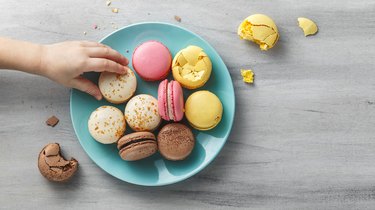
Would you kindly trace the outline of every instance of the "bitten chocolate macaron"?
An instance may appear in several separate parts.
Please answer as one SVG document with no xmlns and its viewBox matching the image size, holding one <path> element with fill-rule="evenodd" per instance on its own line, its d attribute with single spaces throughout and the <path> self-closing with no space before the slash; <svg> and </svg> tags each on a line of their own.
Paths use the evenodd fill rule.
<svg viewBox="0 0 375 210">
<path fill-rule="evenodd" d="M 123 136 L 118 142 L 117 148 L 119 149 L 119 155 L 120 155 L 122 159 L 129 161 L 133 161 L 142 159 L 150 156 L 156 152 L 157 150 L 157 143 L 156 138 L 154 134 L 150 132 L 136 132 Z"/>
<path fill-rule="evenodd" d="M 50 143 L 43 148 L 39 155 L 38 160 L 38 167 L 42 175 L 49 180 L 59 182 L 65 181 L 69 179 L 74 175 L 78 168 L 78 161 L 73 158 L 69 161 L 64 158 L 60 152 L 60 145 L 57 143 Z"/>
<path fill-rule="evenodd" d="M 175 161 L 178 160 L 182 160 L 186 158 L 192 151 L 194 147 L 195 143 L 195 139 L 193 134 L 190 128 L 180 123 L 172 123 L 164 126 L 160 131 L 158 135 L 158 146 L 160 154 L 166 159 Z"/>
</svg>

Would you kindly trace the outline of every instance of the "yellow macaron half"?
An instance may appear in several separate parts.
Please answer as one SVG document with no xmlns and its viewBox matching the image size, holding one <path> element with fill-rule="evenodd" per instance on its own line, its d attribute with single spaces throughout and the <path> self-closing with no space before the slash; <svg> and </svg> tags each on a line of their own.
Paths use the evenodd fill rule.
<svg viewBox="0 0 375 210">
<path fill-rule="evenodd" d="M 191 126 L 198 130 L 208 130 L 212 129 L 217 126 L 220 122 L 222 118 L 223 108 L 222 104 L 220 100 L 216 95 L 209 91 L 204 90 L 195 92 L 189 96 L 185 104 L 185 115 Z"/>
<path fill-rule="evenodd" d="M 237 32 L 241 39 L 249 40 L 258 44 L 261 50 L 267 50 L 274 47 L 279 38 L 279 33 L 276 25 L 274 21 L 269 17 L 263 14 L 255 14 L 250 16 L 243 20 L 243 21 L 238 28 L 238 32 Z"/>
<path fill-rule="evenodd" d="M 191 89 L 195 89 L 203 86 L 207 82 L 210 77 L 212 69 L 212 64 L 210 59 L 206 53 L 204 52 L 202 48 L 195 46 L 191 45 L 179 51 L 175 56 L 172 62 L 172 71 L 174 79 L 180 83 L 184 88 Z"/>
</svg>

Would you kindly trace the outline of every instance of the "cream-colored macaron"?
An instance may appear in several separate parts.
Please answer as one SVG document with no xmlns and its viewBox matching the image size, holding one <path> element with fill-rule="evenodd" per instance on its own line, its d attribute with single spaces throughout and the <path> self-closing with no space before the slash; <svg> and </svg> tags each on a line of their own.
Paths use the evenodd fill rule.
<svg viewBox="0 0 375 210">
<path fill-rule="evenodd" d="M 124 116 L 121 110 L 115 107 L 111 106 L 102 106 L 93 111 L 88 121 L 88 128 L 91 135 L 95 140 L 101 143 L 105 144 L 109 144 L 117 142 L 120 137 L 122 137 L 126 129 L 126 125 Z"/>
<path fill-rule="evenodd" d="M 152 131 L 156 129 L 159 125 L 161 121 L 161 117 L 159 116 L 158 109 L 158 103 L 157 99 L 150 95 L 145 94 L 141 94 L 135 96 L 129 100 L 125 108 L 125 118 L 129 126 L 135 131 Z"/>
<path fill-rule="evenodd" d="M 132 97 L 136 90 L 137 85 L 137 81 L 134 72 L 129 69 L 127 73 L 123 75 L 118 74 L 109 72 L 103 72 L 100 74 L 99 81 L 99 88 L 104 98 L 108 101 L 112 103 L 117 104 L 123 103 L 125 102 Z"/>
</svg>

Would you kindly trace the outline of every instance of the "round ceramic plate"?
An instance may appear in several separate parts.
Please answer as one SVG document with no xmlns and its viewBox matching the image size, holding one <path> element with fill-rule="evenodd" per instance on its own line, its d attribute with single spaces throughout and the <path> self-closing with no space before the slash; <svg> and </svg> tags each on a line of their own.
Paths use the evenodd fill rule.
<svg viewBox="0 0 375 210">
<path fill-rule="evenodd" d="M 109 145 L 100 144 L 91 137 L 89 133 L 87 124 L 90 113 L 100 106 L 105 105 L 117 106 L 120 110 L 124 110 L 125 104 L 118 105 L 114 105 L 104 100 L 98 101 L 89 95 L 73 89 L 71 93 L 70 108 L 72 121 L 74 129 L 80 143 L 88 155 L 97 165 L 110 174 L 117 178 L 130 183 L 147 186 L 160 186 L 175 183 L 187 179 L 203 169 L 216 157 L 224 145 L 231 130 L 235 112 L 235 96 L 232 81 L 228 70 L 223 61 L 213 47 L 200 37 L 186 29 L 174 25 L 163 23 L 141 23 L 128 26 L 120 29 L 110 34 L 101 40 L 101 43 L 108 45 L 128 58 L 130 62 L 133 51 L 139 44 L 149 40 L 156 40 L 161 42 L 168 47 L 173 57 L 180 50 L 190 45 L 196 45 L 204 49 L 207 54 L 211 58 L 213 69 L 210 79 L 203 87 L 196 90 L 184 90 L 184 96 L 185 100 L 192 92 L 199 90 L 208 90 L 216 94 L 220 99 L 223 105 L 223 116 L 219 125 L 210 131 L 200 131 L 192 129 L 196 139 L 196 145 L 189 157 L 181 161 L 170 161 L 163 159 L 161 155 L 157 153 L 150 157 L 139 161 L 129 162 L 122 160 L 118 154 L 117 148 L 115 144 Z M 152 95 L 157 98 L 157 90 L 159 82 L 145 82 L 137 76 L 137 80 L 138 84 L 136 94 L 144 93 Z M 99 73 L 89 73 L 84 76 L 97 83 Z M 128 125 L 126 133 L 132 132 Z M 132 67 L 131 62 L 128 66 Z M 183 123 L 188 124 L 185 120 Z"/>
</svg>

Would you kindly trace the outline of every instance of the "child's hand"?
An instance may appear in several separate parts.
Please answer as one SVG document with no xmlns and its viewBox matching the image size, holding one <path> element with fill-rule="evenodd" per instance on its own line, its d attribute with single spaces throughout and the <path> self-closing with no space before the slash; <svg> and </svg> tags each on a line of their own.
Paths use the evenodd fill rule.
<svg viewBox="0 0 375 210">
<path fill-rule="evenodd" d="M 55 81 L 68 87 L 73 87 L 89 94 L 100 100 L 102 97 L 100 90 L 93 82 L 81 76 L 85 72 L 95 71 L 96 72 L 100 72 L 104 71 L 113 72 L 120 74 L 125 74 L 127 71 L 128 60 L 126 58 L 116 51 L 107 46 L 95 42 L 81 41 L 73 41 L 69 42 L 65 42 L 48 45 L 43 45 L 42 50 L 40 64 L 40 68 L 41 74 Z"/>
</svg>

